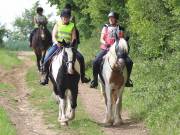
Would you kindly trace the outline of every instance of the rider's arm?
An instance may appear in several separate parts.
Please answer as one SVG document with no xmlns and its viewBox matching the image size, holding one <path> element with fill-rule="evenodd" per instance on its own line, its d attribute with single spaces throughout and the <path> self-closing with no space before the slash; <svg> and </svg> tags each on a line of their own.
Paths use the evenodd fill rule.
<svg viewBox="0 0 180 135">
<path fill-rule="evenodd" d="M 100 42 L 103 44 L 106 44 L 105 39 L 104 41 L 105 35 L 105 30 L 106 28 L 104 26 L 101 32 Z"/>
<path fill-rule="evenodd" d="M 125 32 L 124 27 L 119 26 L 119 38 L 124 38 L 124 30 Z"/>
<path fill-rule="evenodd" d="M 33 21 L 34 24 L 37 24 L 36 16 L 34 16 Z"/>
<path fill-rule="evenodd" d="M 57 26 L 57 24 L 55 24 L 55 25 L 52 32 L 52 39 L 53 43 L 58 44 L 58 41 L 56 39 L 58 31 Z"/>
<path fill-rule="evenodd" d="M 73 28 L 71 38 L 72 36 L 71 41 L 72 42 L 75 40 L 77 40 L 77 37 L 75 28 Z"/>
<path fill-rule="evenodd" d="M 43 17 L 45 17 L 45 21 L 44 23 L 46 26 L 48 22 L 46 16 Z"/>
</svg>

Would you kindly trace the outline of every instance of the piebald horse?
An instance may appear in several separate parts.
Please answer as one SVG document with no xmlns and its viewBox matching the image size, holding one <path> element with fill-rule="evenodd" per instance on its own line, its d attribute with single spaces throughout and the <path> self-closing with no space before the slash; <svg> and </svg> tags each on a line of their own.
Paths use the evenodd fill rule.
<svg viewBox="0 0 180 135">
<path fill-rule="evenodd" d="M 119 38 L 121 39 L 116 39 L 115 43 L 110 47 L 110 49 L 104 58 L 104 62 L 101 69 L 101 73 L 99 77 L 100 85 L 101 89 L 105 102 L 106 109 L 105 116 L 104 124 L 107 126 L 111 126 L 114 125 L 116 126 L 121 124 L 122 122 L 121 116 L 122 102 L 122 96 L 126 81 L 127 81 L 127 71 L 124 59 L 122 58 L 125 57 L 128 53 L 128 46 L 126 40 L 123 38 Z"/>
<path fill-rule="evenodd" d="M 75 46 L 67 44 L 64 42 L 60 52 L 53 57 L 51 66 L 50 67 L 50 78 L 52 82 L 55 95 L 58 100 L 59 106 L 59 112 L 58 121 L 59 121 L 61 125 L 67 125 L 69 120 L 70 120 L 74 119 L 75 115 L 75 109 L 77 105 L 78 85 L 80 78 L 80 66 L 78 60 L 77 62 L 76 53 L 76 49 L 71 46 Z"/>
<path fill-rule="evenodd" d="M 45 55 L 47 50 L 52 44 L 52 38 L 50 33 L 46 27 L 45 28 L 44 24 L 40 24 L 38 28 L 35 32 L 32 38 L 32 47 L 34 52 L 36 56 L 37 66 L 39 71 L 41 71 L 41 67 L 42 67 L 41 65 L 43 64 Z"/>
</svg>

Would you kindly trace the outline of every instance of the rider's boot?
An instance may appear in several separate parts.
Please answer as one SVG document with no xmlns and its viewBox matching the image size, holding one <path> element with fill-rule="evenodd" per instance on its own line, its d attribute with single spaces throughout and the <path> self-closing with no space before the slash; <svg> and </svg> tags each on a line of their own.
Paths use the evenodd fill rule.
<svg viewBox="0 0 180 135">
<path fill-rule="evenodd" d="M 98 85 L 98 80 L 96 79 L 94 79 L 91 81 L 90 88 L 96 88 Z"/>
<path fill-rule="evenodd" d="M 40 82 L 41 85 L 45 85 L 48 84 L 49 80 L 49 68 L 48 70 L 49 66 L 49 63 L 48 65 L 47 63 L 43 65 L 43 69 L 42 73 L 41 77 L 42 75 Z"/>
<path fill-rule="evenodd" d="M 90 78 L 87 78 L 85 75 L 85 64 L 84 59 L 82 55 L 82 54 L 77 51 L 77 58 L 79 62 L 80 66 L 80 70 L 81 80 L 82 83 L 86 83 L 90 82 Z"/>
<path fill-rule="evenodd" d="M 133 83 L 131 79 L 129 78 L 128 78 L 126 83 L 125 86 L 128 87 L 133 87 Z"/>
<path fill-rule="evenodd" d="M 80 66 L 81 72 L 80 70 L 81 74 L 81 81 L 82 83 L 86 83 L 90 82 L 90 78 L 87 78 L 85 75 L 85 67 L 84 63 L 82 63 L 80 64 L 81 68 Z"/>
<path fill-rule="evenodd" d="M 130 76 L 132 69 L 133 63 L 131 59 L 128 57 L 126 60 L 126 64 L 128 73 L 127 80 L 125 86 L 128 87 L 133 87 L 133 83 L 131 79 L 130 80 Z"/>
<path fill-rule="evenodd" d="M 93 67 L 93 80 L 91 81 L 90 88 L 96 88 L 98 85 L 98 72 L 96 72 L 96 71 Z"/>
</svg>

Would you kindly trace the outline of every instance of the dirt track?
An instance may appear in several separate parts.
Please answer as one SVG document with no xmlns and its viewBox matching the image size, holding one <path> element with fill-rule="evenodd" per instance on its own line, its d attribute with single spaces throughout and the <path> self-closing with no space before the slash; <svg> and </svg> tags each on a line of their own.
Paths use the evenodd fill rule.
<svg viewBox="0 0 180 135">
<path fill-rule="evenodd" d="M 9 83 L 13 84 L 16 88 L 17 91 L 15 92 L 10 93 L 10 96 L 15 97 L 15 100 L 17 107 L 16 109 L 11 102 L 11 101 L 6 98 L 0 98 L 0 105 L 4 106 L 8 112 L 10 118 L 17 129 L 18 135 L 54 135 L 60 134 L 53 130 L 49 129 L 50 125 L 46 125 L 43 119 L 42 118 L 43 113 L 34 109 L 32 105 L 28 102 L 29 91 L 26 85 L 25 79 L 25 75 L 29 67 L 30 69 L 30 67 L 35 64 L 27 57 L 33 53 L 31 53 L 19 52 L 18 54 L 19 58 L 23 60 L 24 64 L 20 67 L 16 67 L 12 70 L 8 72 L 0 68 L 0 82 Z M 102 98 L 102 97 L 99 91 L 95 89 L 91 89 L 86 85 L 80 85 L 79 96 L 83 105 L 85 106 L 86 110 L 93 119 L 94 121 L 101 124 L 104 118 L 104 104 Z M 108 128 L 102 127 L 102 130 L 108 135 L 147 135 L 147 131 L 144 127 L 143 123 L 137 123 L 130 119 L 129 120 L 128 113 L 124 111 L 122 117 L 124 124 L 119 127 L 110 127 Z M 60 133 L 62 135 L 64 134 Z"/>
</svg>

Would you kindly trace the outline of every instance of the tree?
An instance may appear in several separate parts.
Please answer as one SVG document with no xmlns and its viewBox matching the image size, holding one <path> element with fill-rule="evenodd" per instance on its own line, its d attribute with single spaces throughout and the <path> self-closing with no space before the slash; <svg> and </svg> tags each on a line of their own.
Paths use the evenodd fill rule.
<svg viewBox="0 0 180 135">
<path fill-rule="evenodd" d="M 3 39 L 6 35 L 7 37 L 7 32 L 8 32 L 5 27 L 4 25 L 0 24 L 0 47 L 3 47 Z"/>
<path fill-rule="evenodd" d="M 141 54 L 147 58 L 155 58 L 159 57 L 163 55 L 164 51 L 170 51 L 171 41 L 173 40 L 177 41 L 177 33 L 179 36 L 179 32 L 180 20 L 179 22 L 180 15 L 180 11 L 177 7 L 177 0 L 155 0 L 151 1 L 143 0 L 129 0 L 127 5 L 130 18 L 129 27 L 129 31 L 132 33 L 133 37 L 132 44 L 135 51 Z"/>
</svg>

